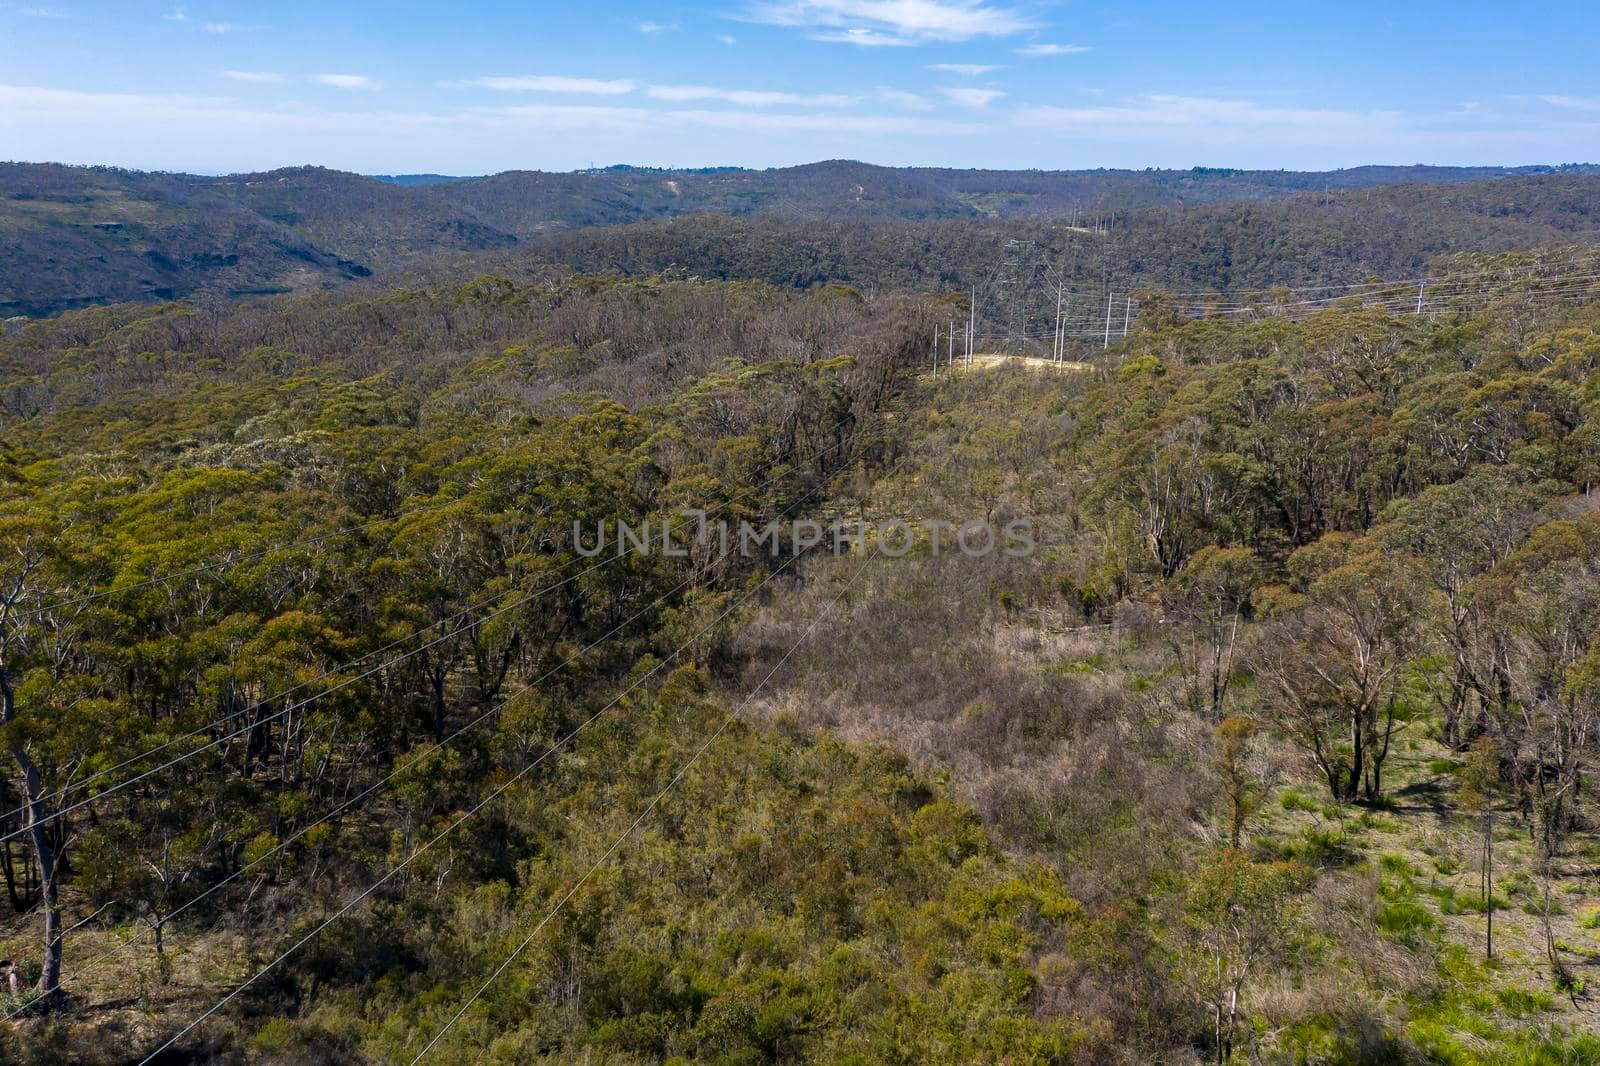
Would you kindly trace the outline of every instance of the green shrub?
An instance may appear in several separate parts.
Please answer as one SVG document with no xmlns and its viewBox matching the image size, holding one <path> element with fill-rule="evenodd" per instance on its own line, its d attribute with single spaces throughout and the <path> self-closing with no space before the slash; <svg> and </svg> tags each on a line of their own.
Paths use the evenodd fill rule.
<svg viewBox="0 0 1600 1066">
<path fill-rule="evenodd" d="M 1502 1009 L 1512 1017 L 1522 1017 L 1526 1015 L 1550 1011 L 1553 1007 L 1553 998 L 1545 992 L 1515 988 L 1501 988 L 1496 993 L 1496 997 Z"/>
<path fill-rule="evenodd" d="M 1318 804 L 1298 789 L 1290 787 L 1284 789 L 1279 798 L 1279 804 L 1284 810 L 1293 811 L 1315 812 L 1319 809 Z"/>
<path fill-rule="evenodd" d="M 1360 857 L 1349 846 L 1341 835 L 1331 830 L 1310 829 L 1297 841 L 1291 841 L 1284 845 L 1283 852 L 1285 859 L 1298 860 L 1311 867 L 1339 867 L 1353 864 Z"/>
<path fill-rule="evenodd" d="M 1412 876 L 1415 871 L 1411 864 L 1401 855 L 1392 852 L 1381 855 L 1378 861 L 1380 870 L 1402 876 Z"/>
<path fill-rule="evenodd" d="M 1405 900 L 1400 900 L 1388 904 L 1378 909 L 1377 924 L 1380 930 L 1394 939 L 1408 943 L 1417 943 L 1423 934 L 1433 931 L 1438 925 L 1438 920 L 1425 906 Z"/>
</svg>

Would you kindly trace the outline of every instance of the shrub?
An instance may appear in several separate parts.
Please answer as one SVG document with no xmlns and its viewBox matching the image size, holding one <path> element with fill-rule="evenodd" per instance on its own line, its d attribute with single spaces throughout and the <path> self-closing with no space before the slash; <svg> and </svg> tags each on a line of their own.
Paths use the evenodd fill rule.
<svg viewBox="0 0 1600 1066">
<path fill-rule="evenodd" d="M 1318 804 L 1298 789 L 1290 787 L 1283 790 L 1279 798 L 1280 807 L 1288 811 L 1316 812 L 1319 808 Z"/>
<path fill-rule="evenodd" d="M 1381 907 L 1377 916 L 1377 925 L 1381 931 L 1394 939 L 1410 944 L 1418 943 L 1423 935 L 1436 929 L 1439 921 L 1426 907 L 1410 901 L 1400 900 Z"/>
<path fill-rule="evenodd" d="M 1553 1006 L 1553 999 L 1549 994 L 1538 991 L 1515 988 L 1501 988 L 1496 993 L 1496 997 L 1502 1009 L 1512 1017 L 1520 1017 L 1531 1014 L 1550 1011 Z"/>
</svg>

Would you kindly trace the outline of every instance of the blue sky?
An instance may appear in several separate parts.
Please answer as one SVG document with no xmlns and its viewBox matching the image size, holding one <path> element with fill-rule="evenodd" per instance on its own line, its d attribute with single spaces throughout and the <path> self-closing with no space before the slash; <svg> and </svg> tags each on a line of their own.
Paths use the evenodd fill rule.
<svg viewBox="0 0 1600 1066">
<path fill-rule="evenodd" d="M 513 168 L 573 169 L 602 164 L 772 166 L 843 157 L 896 165 L 1064 168 L 1198 165 L 1317 169 L 1373 163 L 1512 164 L 1600 160 L 1600 4 L 1473 2 L 1098 3 L 1039 0 L 704 0 L 698 3 L 304 2 L 0 0 L 0 159 L 45 160 L 217 173 L 313 163 L 366 172 L 484 173 Z"/>
</svg>

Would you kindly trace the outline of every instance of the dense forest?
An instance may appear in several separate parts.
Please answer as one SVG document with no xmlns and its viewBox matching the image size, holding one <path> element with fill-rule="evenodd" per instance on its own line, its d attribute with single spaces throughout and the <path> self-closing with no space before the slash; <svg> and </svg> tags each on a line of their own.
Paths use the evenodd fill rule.
<svg viewBox="0 0 1600 1066">
<path fill-rule="evenodd" d="M 1022 295 L 1029 317 L 1048 320 L 1057 283 L 1064 285 L 1081 317 L 1092 320 L 1109 290 L 1124 294 L 1150 289 L 1190 293 L 1201 289 L 1226 302 L 1271 287 L 1302 289 L 1306 297 L 1321 297 L 1330 291 L 1323 283 L 1360 283 L 1375 278 L 1454 277 L 1481 271 L 1473 254 L 1538 248 L 1564 259 L 1572 241 L 1600 237 L 1600 179 L 1583 178 L 1560 184 L 1542 179 L 1477 186 L 1440 198 L 1434 188 L 1399 187 L 1326 200 L 1319 195 L 1266 203 L 1118 214 L 1101 231 L 1057 222 L 986 222 L 866 223 L 736 219 L 711 215 L 552 234 L 503 252 L 431 256 L 398 273 L 407 282 L 432 285 L 465 281 L 485 269 L 526 281 L 568 272 L 646 276 L 667 272 L 729 280 L 752 278 L 802 288 L 836 281 L 868 292 L 913 290 L 932 293 L 979 290 L 982 311 L 1008 313 Z M 361 283 L 370 289 L 394 284 L 385 278 Z"/>
<path fill-rule="evenodd" d="M 313 167 L 217 177 L 0 162 L 0 315 L 40 316 L 119 300 L 157 302 L 199 294 L 236 298 L 340 287 L 371 277 L 380 288 L 526 271 L 535 265 L 650 274 L 677 265 L 700 273 L 794 284 L 841 280 L 863 288 L 966 288 L 988 277 L 1006 239 L 1041 241 L 1077 281 L 1098 283 L 1108 271 L 1144 282 L 1208 288 L 1360 281 L 1372 272 L 1412 274 L 1435 255 L 1524 249 L 1595 236 L 1600 182 L 1593 166 L 1501 168 L 1366 167 L 1330 172 L 1270 172 L 1221 169 L 1051 172 L 891 168 L 838 161 L 763 171 L 722 168 L 672 172 L 623 167 L 576 173 L 516 171 L 480 178 L 388 181 Z"/>
<path fill-rule="evenodd" d="M 537 199 L 507 194 L 529 214 L 487 235 L 455 229 L 455 251 L 323 291 L 94 305 L 11 325 L 0 338 L 0 920 L 0 1058 L 7 1062 L 998 1063 L 1600 1063 L 1591 986 L 1600 965 L 1596 759 L 1600 754 L 1600 320 L 1592 177 L 1579 174 L 1319 191 L 1287 175 L 1119 176 L 1147 200 L 1117 202 L 1114 226 L 945 218 L 951 192 L 1020 197 L 1033 186 L 913 170 L 893 222 L 693 217 L 536 235 Z M 1069 284 L 1096 312 L 1124 292 L 1126 320 L 1061 361 L 1001 358 L 1006 271 L 1031 286 L 1022 335 Z M 284 191 L 213 188 L 292 259 L 353 276 L 386 249 L 351 247 Z M 891 530 L 926 520 L 1028 525 L 1031 554 L 940 552 L 924 524 L 908 547 Z M 859 536 L 748 552 L 693 533 L 695 512 L 781 529 L 848 524 Z M 401 226 L 454 226 L 445 205 L 489 202 L 515 177 L 381 187 L 445 206 L 395 215 Z M 1457 280 L 1436 293 L 1352 288 L 1315 301 L 1246 289 L 1422 271 Z M 981 322 L 973 363 L 933 363 L 934 330 Z M 592 554 L 587 533 L 620 522 L 670 532 Z M 699 188 L 741 190 L 748 172 L 706 172 Z M 126 174 L 57 174 L 120 191 Z M 1197 311 L 1188 284 L 1220 299 Z"/>
</svg>

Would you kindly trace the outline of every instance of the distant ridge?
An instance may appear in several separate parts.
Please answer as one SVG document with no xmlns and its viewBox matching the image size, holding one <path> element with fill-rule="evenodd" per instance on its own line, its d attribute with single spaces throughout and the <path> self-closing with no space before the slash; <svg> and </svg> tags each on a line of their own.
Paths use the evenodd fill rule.
<svg viewBox="0 0 1600 1066">
<path fill-rule="evenodd" d="M 664 170 L 621 165 L 585 172 L 510 171 L 481 178 L 428 174 L 365 176 L 310 165 L 221 177 L 28 163 L 0 163 L 0 316 L 49 314 L 98 303 L 171 299 L 200 291 L 242 296 L 334 287 L 372 275 L 389 276 L 436 254 L 505 252 L 553 235 L 698 215 L 754 217 L 786 223 L 1028 222 L 1046 220 L 1084 226 L 1126 213 L 1268 203 L 1317 194 L 1324 200 L 1386 187 L 1461 188 L 1492 182 L 1518 203 L 1466 201 L 1449 210 L 1472 217 L 1480 240 L 1485 218 L 1502 227 L 1496 246 L 1521 238 L 1524 245 L 1587 231 L 1600 195 L 1600 165 L 1503 167 L 1371 166 L 1324 172 L 1267 171 L 1204 167 L 1181 170 L 1012 171 L 882 167 L 846 159 L 763 170 L 718 167 Z M 1213 242 L 1226 241 L 1227 217 L 1207 216 Z M 1427 214 L 1448 229 L 1450 222 L 1431 204 L 1444 194 L 1422 196 Z M 1554 200 L 1539 190 L 1563 182 Z"/>
</svg>

